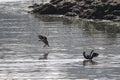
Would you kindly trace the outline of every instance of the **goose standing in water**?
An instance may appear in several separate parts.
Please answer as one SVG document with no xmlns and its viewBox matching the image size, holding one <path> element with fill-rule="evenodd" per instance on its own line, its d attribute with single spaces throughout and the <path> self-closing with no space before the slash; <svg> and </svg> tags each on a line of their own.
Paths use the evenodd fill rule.
<svg viewBox="0 0 120 80">
<path fill-rule="evenodd" d="M 38 41 L 43 41 L 41 42 L 45 43 L 44 47 L 47 46 L 49 47 L 49 44 L 46 36 L 38 35 L 38 37 L 40 40 Z"/>
<path fill-rule="evenodd" d="M 86 60 L 87 59 L 92 60 L 93 58 L 98 56 L 99 54 L 98 53 L 94 53 L 94 50 L 92 50 L 89 55 L 87 54 L 86 53 L 84 50 L 83 55 Z"/>
</svg>

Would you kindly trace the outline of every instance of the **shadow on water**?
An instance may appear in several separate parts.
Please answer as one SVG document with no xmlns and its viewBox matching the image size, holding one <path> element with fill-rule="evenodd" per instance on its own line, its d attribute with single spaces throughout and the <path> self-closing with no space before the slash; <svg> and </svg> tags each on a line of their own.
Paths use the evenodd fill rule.
<svg viewBox="0 0 120 80">
<path fill-rule="evenodd" d="M 49 52 L 44 52 L 42 56 L 39 57 L 39 60 L 44 59 L 48 59 Z"/>
<path fill-rule="evenodd" d="M 83 62 L 83 66 L 92 65 L 97 65 L 98 63 L 96 61 L 92 60 L 84 60 Z"/>
</svg>

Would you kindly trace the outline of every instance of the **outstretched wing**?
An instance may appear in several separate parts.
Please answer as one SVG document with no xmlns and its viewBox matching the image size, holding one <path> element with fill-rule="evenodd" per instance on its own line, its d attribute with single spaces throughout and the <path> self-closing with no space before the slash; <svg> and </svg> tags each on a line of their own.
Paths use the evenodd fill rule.
<svg viewBox="0 0 120 80">
<path fill-rule="evenodd" d="M 49 44 L 47 38 L 42 41 L 45 43 L 45 47 L 46 45 L 49 46 Z"/>
<path fill-rule="evenodd" d="M 83 54 L 84 58 L 88 59 L 88 58 L 85 52 L 83 52 Z"/>
<path fill-rule="evenodd" d="M 90 57 L 92 57 L 94 50 L 91 50 L 90 55 Z"/>
<path fill-rule="evenodd" d="M 100 54 L 96 53 L 92 53 L 94 54 L 91 56 L 96 57 Z"/>
</svg>

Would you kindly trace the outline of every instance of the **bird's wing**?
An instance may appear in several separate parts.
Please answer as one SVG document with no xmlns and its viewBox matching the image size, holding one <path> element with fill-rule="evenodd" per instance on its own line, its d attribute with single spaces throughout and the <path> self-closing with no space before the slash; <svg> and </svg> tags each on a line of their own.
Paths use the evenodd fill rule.
<svg viewBox="0 0 120 80">
<path fill-rule="evenodd" d="M 91 56 L 96 57 L 100 54 L 96 53 L 92 53 L 94 54 Z"/>
<path fill-rule="evenodd" d="M 85 52 L 83 52 L 83 54 L 84 58 L 88 59 L 88 57 L 87 57 Z"/>
<path fill-rule="evenodd" d="M 94 50 L 91 50 L 90 55 L 90 57 L 92 57 Z"/>
</svg>

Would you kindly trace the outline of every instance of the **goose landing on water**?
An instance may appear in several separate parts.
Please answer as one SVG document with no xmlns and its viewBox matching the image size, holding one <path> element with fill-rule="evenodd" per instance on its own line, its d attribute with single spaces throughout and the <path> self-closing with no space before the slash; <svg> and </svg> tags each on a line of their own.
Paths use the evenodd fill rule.
<svg viewBox="0 0 120 80">
<path fill-rule="evenodd" d="M 40 40 L 38 41 L 41 41 L 45 44 L 44 47 L 47 46 L 49 47 L 49 44 L 46 36 L 38 35 L 38 37 Z"/>
<path fill-rule="evenodd" d="M 87 54 L 86 53 L 84 50 L 83 55 L 85 57 L 83 58 L 88 59 L 92 60 L 93 58 L 98 56 L 99 54 L 98 53 L 94 53 L 94 50 L 92 50 L 89 55 Z"/>
</svg>

